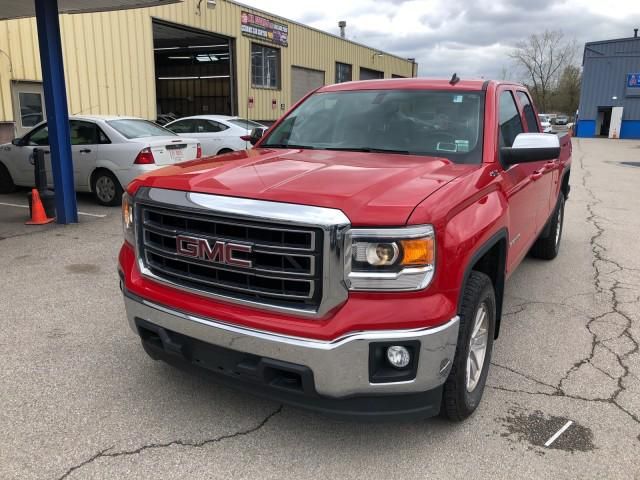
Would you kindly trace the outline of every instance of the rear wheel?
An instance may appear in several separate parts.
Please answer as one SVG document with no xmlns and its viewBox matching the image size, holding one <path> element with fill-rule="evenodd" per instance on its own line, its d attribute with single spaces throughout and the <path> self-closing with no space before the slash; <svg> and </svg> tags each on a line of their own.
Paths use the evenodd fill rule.
<svg viewBox="0 0 640 480">
<path fill-rule="evenodd" d="M 10 193 L 14 191 L 16 187 L 10 174 L 7 168 L 4 164 L 0 163 L 0 193 Z"/>
<path fill-rule="evenodd" d="M 564 194 L 560 193 L 556 207 L 549 221 L 549 224 L 545 228 L 547 235 L 543 237 L 539 237 L 531 248 L 531 255 L 537 258 L 548 260 L 552 260 L 558 255 L 562 236 L 564 213 L 564 207 L 565 199 Z"/>
<path fill-rule="evenodd" d="M 227 153 L 233 152 L 233 150 L 228 148 L 222 148 L 217 154 L 219 155 Z"/>
<path fill-rule="evenodd" d="M 444 416 L 454 421 L 460 421 L 465 419 L 473 413 L 481 401 L 488 373 L 491 358 L 495 329 L 496 304 L 493 286 L 490 277 L 480 272 L 472 271 L 463 292 L 461 308 L 459 313 L 460 321 L 456 352 L 450 373 L 444 385 L 443 398 L 441 410 Z"/>
<path fill-rule="evenodd" d="M 93 174 L 92 190 L 97 201 L 99 204 L 107 206 L 115 206 L 120 204 L 122 199 L 123 189 L 114 174 L 107 170 L 99 170 Z"/>
</svg>

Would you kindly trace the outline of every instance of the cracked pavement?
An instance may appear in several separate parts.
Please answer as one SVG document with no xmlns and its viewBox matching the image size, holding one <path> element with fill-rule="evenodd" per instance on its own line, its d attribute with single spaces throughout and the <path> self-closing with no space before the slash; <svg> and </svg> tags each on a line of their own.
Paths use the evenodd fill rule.
<svg viewBox="0 0 640 480">
<path fill-rule="evenodd" d="M 637 239 L 640 233 L 640 169 L 617 164 L 640 157 L 640 142 L 574 138 L 571 196 L 566 206 L 561 254 L 552 263 L 528 258 L 508 281 L 501 334 L 494 347 L 493 362 L 483 402 L 474 416 L 460 425 L 433 418 L 421 422 L 368 424 L 334 420 L 220 387 L 199 371 L 185 372 L 149 359 L 126 324 L 115 268 L 121 233 L 118 209 L 102 209 L 81 197 L 82 210 L 107 214 L 106 219 L 82 218 L 79 225 L 41 229 L 33 233 L 17 227 L 15 237 L 8 222 L 3 225 L 0 246 L 1 359 L 0 368 L 0 479 L 258 478 L 432 478 L 575 478 L 640 479 L 640 259 Z M 542 443 L 568 420 L 575 422 L 551 449 Z M 19 214 L 0 206 L 0 223 Z M 0 196 L 2 202 L 23 202 L 23 194 Z"/>
</svg>

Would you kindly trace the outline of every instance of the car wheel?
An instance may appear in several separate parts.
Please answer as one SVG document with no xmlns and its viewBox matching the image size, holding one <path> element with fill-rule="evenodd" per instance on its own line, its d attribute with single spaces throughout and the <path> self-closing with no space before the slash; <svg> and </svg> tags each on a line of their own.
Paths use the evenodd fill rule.
<svg viewBox="0 0 640 480">
<path fill-rule="evenodd" d="M 493 286 L 490 277 L 480 272 L 472 271 L 462 293 L 462 301 L 459 314 L 460 322 L 456 352 L 451 370 L 444 386 L 441 410 L 443 415 L 452 421 L 461 421 L 470 416 L 477 408 L 482 398 L 489 369 L 493 344 L 495 328 L 496 304 Z"/>
<path fill-rule="evenodd" d="M 229 153 L 234 151 L 232 149 L 224 148 L 223 148 L 216 154 L 219 155 Z"/>
<path fill-rule="evenodd" d="M 93 175 L 92 190 L 96 199 L 99 204 L 107 206 L 113 206 L 120 205 L 123 193 L 123 190 L 117 178 L 110 172 L 106 170 L 99 170 Z"/>
<path fill-rule="evenodd" d="M 531 255 L 536 258 L 548 260 L 554 259 L 558 255 L 562 237 L 565 199 L 564 194 L 560 194 L 556 207 L 548 223 L 544 230 L 548 232 L 545 237 L 539 237 L 531 248 Z"/>
<path fill-rule="evenodd" d="M 0 163 L 0 193 L 10 193 L 14 191 L 16 187 L 10 174 L 7 168 L 4 164 Z"/>
</svg>

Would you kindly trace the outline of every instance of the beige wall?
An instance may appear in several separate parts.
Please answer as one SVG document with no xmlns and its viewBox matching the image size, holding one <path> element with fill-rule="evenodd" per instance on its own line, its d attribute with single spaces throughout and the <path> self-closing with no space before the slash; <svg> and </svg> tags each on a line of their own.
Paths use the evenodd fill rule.
<svg viewBox="0 0 640 480">
<path fill-rule="evenodd" d="M 182 3 L 158 7 L 114 12 L 60 16 L 69 109 L 71 114 L 110 114 L 133 115 L 151 119 L 156 117 L 152 22 L 153 17 L 235 38 L 237 59 L 236 78 L 239 114 L 246 115 L 248 97 L 254 97 L 254 108 L 248 111 L 251 118 L 266 120 L 275 119 L 283 112 L 272 109 L 272 98 L 290 107 L 291 86 L 290 82 L 292 65 L 325 71 L 325 84 L 334 83 L 336 61 L 353 64 L 353 79 L 357 81 L 360 67 L 384 71 L 387 79 L 393 74 L 412 76 L 412 62 L 391 55 L 375 56 L 377 51 L 237 4 L 230 1 L 220 0 L 215 8 L 209 8 L 202 2 L 201 12 L 197 15 L 196 6 L 199 0 L 186 0 Z M 13 120 L 11 93 L 11 81 L 32 81 L 41 79 L 35 19 L 0 21 L 0 49 L 8 54 L 11 60 L 11 67 L 6 55 L 0 53 L 0 122 Z M 289 26 L 289 47 L 281 47 L 281 69 L 282 81 L 280 90 L 254 89 L 249 87 L 250 38 L 240 35 L 240 18 L 242 10 L 253 11 Z"/>
</svg>

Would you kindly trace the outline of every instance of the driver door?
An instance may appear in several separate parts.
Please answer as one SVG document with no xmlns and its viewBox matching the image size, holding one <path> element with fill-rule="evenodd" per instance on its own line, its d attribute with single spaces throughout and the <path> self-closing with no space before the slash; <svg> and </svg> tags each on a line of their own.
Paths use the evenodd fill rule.
<svg viewBox="0 0 640 480">
<path fill-rule="evenodd" d="M 23 139 L 24 145 L 20 146 L 12 145 L 7 153 L 10 159 L 12 170 L 15 174 L 15 183 L 19 185 L 28 186 L 34 186 L 34 163 L 33 152 L 36 147 L 45 150 L 45 162 L 47 165 L 47 184 L 50 180 L 50 176 L 49 141 L 47 124 L 41 124 L 26 135 Z"/>
</svg>

